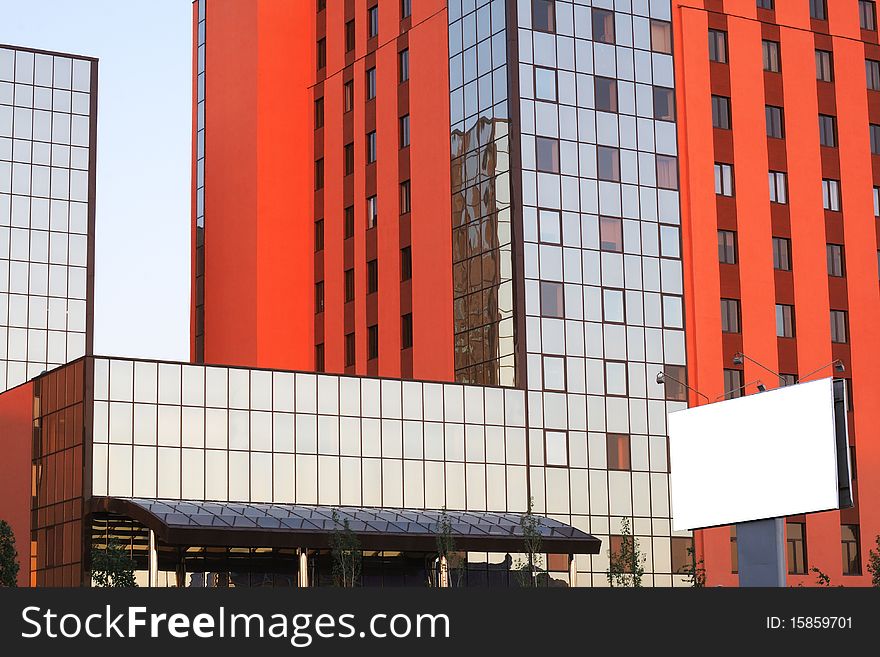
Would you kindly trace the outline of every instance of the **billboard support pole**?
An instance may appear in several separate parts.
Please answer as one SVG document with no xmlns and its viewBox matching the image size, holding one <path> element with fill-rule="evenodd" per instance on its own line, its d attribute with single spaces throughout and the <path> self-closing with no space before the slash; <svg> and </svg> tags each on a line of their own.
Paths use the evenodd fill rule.
<svg viewBox="0 0 880 657">
<path fill-rule="evenodd" d="M 785 536 L 785 518 L 772 518 L 761 520 L 737 523 L 736 533 L 739 587 L 786 587 Z"/>
</svg>

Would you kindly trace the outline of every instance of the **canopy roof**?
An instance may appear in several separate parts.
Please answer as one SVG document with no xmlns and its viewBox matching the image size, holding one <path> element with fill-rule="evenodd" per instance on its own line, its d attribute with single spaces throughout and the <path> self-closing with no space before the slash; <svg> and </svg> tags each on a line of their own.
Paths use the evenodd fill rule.
<svg viewBox="0 0 880 657">
<path fill-rule="evenodd" d="M 139 522 L 155 532 L 160 541 L 168 545 L 193 546 L 328 548 L 330 534 L 347 524 L 366 550 L 394 550 L 435 551 L 444 512 L 432 510 L 317 506 L 293 504 L 248 503 L 164 500 L 160 499 L 99 497 L 91 499 L 90 512 L 118 514 Z M 496 552 L 522 552 L 525 546 L 519 514 L 483 512 L 447 511 L 449 530 L 457 550 Z M 600 548 L 600 539 L 554 519 L 536 516 L 543 552 L 565 554 L 597 554 Z"/>
</svg>

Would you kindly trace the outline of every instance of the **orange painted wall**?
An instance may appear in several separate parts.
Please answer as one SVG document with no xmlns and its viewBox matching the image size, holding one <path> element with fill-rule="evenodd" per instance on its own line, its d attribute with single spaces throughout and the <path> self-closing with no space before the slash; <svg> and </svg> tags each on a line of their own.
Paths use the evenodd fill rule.
<svg viewBox="0 0 880 657">
<path fill-rule="evenodd" d="M 716 232 L 718 211 L 711 172 L 715 156 L 710 99 L 712 92 L 710 65 L 706 46 L 709 21 L 725 20 L 728 40 L 738 259 L 738 279 L 741 298 L 743 352 L 775 370 L 785 346 L 775 336 L 776 284 L 772 261 L 771 237 L 775 234 L 766 174 L 770 168 L 765 123 L 765 74 L 762 70 L 761 33 L 777 29 L 781 46 L 786 162 L 796 328 L 797 369 L 802 376 L 833 359 L 829 322 L 830 296 L 826 260 L 826 220 L 821 191 L 823 173 L 818 130 L 818 93 L 813 62 L 815 46 L 807 3 L 778 2 L 775 15 L 757 11 L 753 0 L 724 0 L 726 19 L 705 9 L 720 9 L 722 3 L 699 0 L 675 0 L 673 14 L 678 104 L 689 382 L 713 399 L 722 392 L 722 369 L 732 366 L 722 344 L 719 316 L 719 270 Z M 850 415 L 856 448 L 858 510 L 807 515 L 807 567 L 817 567 L 830 576 L 833 584 L 867 585 L 870 576 L 842 576 L 840 522 L 860 522 L 863 569 L 874 536 L 880 532 L 880 514 L 875 503 L 880 497 L 880 448 L 876 440 L 880 411 L 876 404 L 880 386 L 871 373 L 879 370 L 880 294 L 877 263 L 877 229 L 872 204 L 872 161 L 868 142 L 869 102 L 864 73 L 865 48 L 859 30 L 856 0 L 829 3 L 829 27 L 833 40 L 846 272 L 845 286 L 850 325 L 848 374 L 853 382 L 855 412 Z M 709 585 L 737 585 L 731 570 L 728 527 L 697 532 L 696 543 L 705 561 Z M 772 375 L 746 362 L 743 381 L 761 378 L 770 388 Z M 816 583 L 814 575 L 788 577 L 791 585 Z M 759 20 L 775 18 L 775 27 L 765 27 Z"/>
<path fill-rule="evenodd" d="M 315 368 L 315 342 L 324 340 L 326 372 L 344 371 L 344 320 L 343 149 L 344 2 L 330 2 L 320 18 L 315 2 L 211 0 L 207 16 L 205 287 L 205 361 L 210 362 L 308 370 Z M 410 31 L 410 88 L 414 347 L 413 375 L 418 378 L 448 380 L 453 378 L 447 21 L 444 1 L 433 0 L 414 3 Z M 380 219 L 376 231 L 379 268 L 379 375 L 401 375 L 401 306 L 398 143 L 398 67 L 399 5 L 382 3 L 376 61 L 378 80 L 376 119 L 379 152 L 376 171 Z M 353 65 L 355 170 L 353 202 L 355 215 L 354 260 L 356 287 L 354 310 L 358 374 L 367 372 L 365 125 L 366 0 L 356 0 L 357 43 Z M 324 158 L 323 217 L 316 216 L 314 181 L 315 144 L 314 105 L 318 84 L 323 85 L 325 126 L 316 133 Z M 323 337 L 316 338 L 314 220 L 324 220 L 323 280 L 324 288 Z M 327 65 L 321 81 L 315 68 L 318 19 L 326 21 Z"/>
<path fill-rule="evenodd" d="M 27 382 L 0 395 L 0 447 L 4 455 L 0 462 L 0 519 L 9 523 L 14 533 L 19 564 L 18 587 L 30 586 L 31 496 L 32 447 L 33 425 L 33 383 Z"/>
<path fill-rule="evenodd" d="M 414 25 L 410 40 L 411 67 L 419 73 L 412 77 L 410 98 L 412 121 L 411 167 L 413 171 L 426 172 L 420 184 L 413 187 L 413 320 L 416 339 L 413 364 L 415 377 L 451 381 L 454 377 L 451 218 L 450 168 L 448 155 L 450 146 L 448 32 L 445 3 L 440 0 L 413 3 Z M 431 20 L 422 20 L 429 15 L 435 15 Z"/>
</svg>

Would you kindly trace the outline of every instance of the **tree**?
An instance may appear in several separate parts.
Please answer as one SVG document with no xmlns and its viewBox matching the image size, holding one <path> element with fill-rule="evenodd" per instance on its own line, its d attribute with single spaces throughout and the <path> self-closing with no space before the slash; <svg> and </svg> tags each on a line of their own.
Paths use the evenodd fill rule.
<svg viewBox="0 0 880 657">
<path fill-rule="evenodd" d="M 14 533 L 10 525 L 4 520 L 0 520 L 0 587 L 16 587 L 19 570 L 18 556 L 15 544 Z"/>
<path fill-rule="evenodd" d="M 456 546 L 452 531 L 451 522 L 445 507 L 443 507 L 437 530 L 437 550 L 441 569 L 440 578 L 446 577 L 448 587 L 457 587 L 461 584 L 462 567 L 460 554 L 456 552 Z"/>
<path fill-rule="evenodd" d="M 829 576 L 817 567 L 813 567 L 809 569 L 811 573 L 815 573 L 817 576 L 816 586 L 820 587 L 831 587 L 831 581 Z"/>
<path fill-rule="evenodd" d="M 621 540 L 620 549 L 616 551 L 609 549 L 608 553 L 609 559 L 609 567 L 606 575 L 610 586 L 633 587 L 641 587 L 646 557 L 640 553 L 638 540 L 632 535 L 629 518 L 622 518 L 621 523 Z"/>
<path fill-rule="evenodd" d="M 686 575 L 687 580 L 693 587 L 700 588 L 705 587 L 706 583 L 706 574 L 703 559 L 696 560 L 696 552 L 694 546 L 689 546 L 687 549 L 688 556 L 690 557 L 690 563 L 684 567 L 682 572 Z"/>
<path fill-rule="evenodd" d="M 521 575 L 520 580 L 521 585 L 528 587 L 538 587 L 538 573 L 543 571 L 543 564 L 542 541 L 540 530 L 540 519 L 532 513 L 534 501 L 530 496 L 527 512 L 520 517 L 520 527 L 523 533 L 525 562 L 519 561 L 518 564 Z"/>
<path fill-rule="evenodd" d="M 91 555 L 91 573 L 93 586 L 104 588 L 124 588 L 137 587 L 134 572 L 137 566 L 129 553 L 128 548 L 113 537 L 109 537 L 103 549 L 93 545 Z"/>
<path fill-rule="evenodd" d="M 360 579 L 362 563 L 362 551 L 360 542 L 357 536 L 350 528 L 349 520 L 345 519 L 340 523 L 338 511 L 334 509 L 332 513 L 335 528 L 331 535 L 331 552 L 333 560 L 333 576 L 335 584 L 340 587 L 349 588 L 357 586 Z"/>
<path fill-rule="evenodd" d="M 875 537 L 876 552 L 874 549 L 869 550 L 869 554 L 867 567 L 868 571 L 872 576 L 872 587 L 880 587 L 880 534 Z"/>
</svg>

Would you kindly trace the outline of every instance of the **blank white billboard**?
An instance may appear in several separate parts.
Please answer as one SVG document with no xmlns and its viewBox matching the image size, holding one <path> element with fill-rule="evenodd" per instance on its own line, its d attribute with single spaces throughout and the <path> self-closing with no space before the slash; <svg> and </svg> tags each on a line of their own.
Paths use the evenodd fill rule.
<svg viewBox="0 0 880 657">
<path fill-rule="evenodd" d="M 833 380 L 828 378 L 671 413 L 668 417 L 670 448 L 670 488 L 674 530 L 694 529 L 776 517 L 836 509 L 839 505 L 837 454 L 835 426 Z"/>
</svg>

